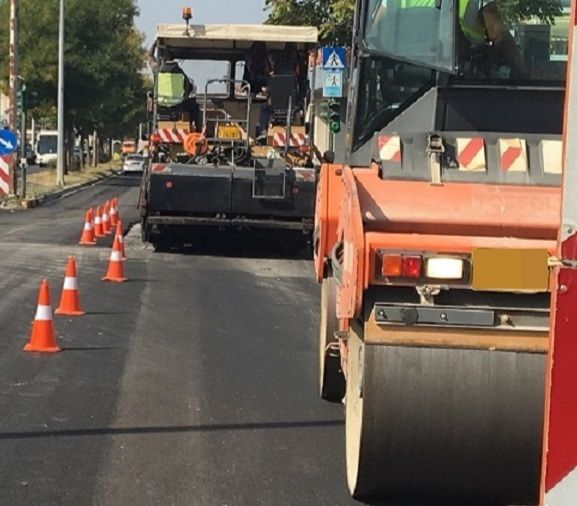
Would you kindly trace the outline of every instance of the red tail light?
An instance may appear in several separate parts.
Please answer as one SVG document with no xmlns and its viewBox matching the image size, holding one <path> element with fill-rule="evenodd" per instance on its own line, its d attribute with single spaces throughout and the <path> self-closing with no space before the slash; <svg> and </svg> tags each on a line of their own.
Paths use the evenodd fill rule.
<svg viewBox="0 0 577 506">
<path fill-rule="evenodd" d="M 391 278 L 392 277 L 418 278 L 421 276 L 423 265 L 423 260 L 421 256 L 415 255 L 405 255 L 384 253 L 381 257 L 381 273 L 383 277 Z"/>
<path fill-rule="evenodd" d="M 418 256 L 402 256 L 402 264 L 401 268 L 403 277 L 417 278 L 421 276 L 423 262 L 422 257 Z"/>
</svg>

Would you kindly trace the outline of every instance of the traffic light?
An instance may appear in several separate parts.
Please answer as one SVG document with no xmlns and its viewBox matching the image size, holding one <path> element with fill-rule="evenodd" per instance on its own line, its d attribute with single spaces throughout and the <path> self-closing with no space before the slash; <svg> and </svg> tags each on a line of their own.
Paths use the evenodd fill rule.
<svg viewBox="0 0 577 506">
<path fill-rule="evenodd" d="M 331 132 L 335 134 L 341 132 L 341 116 L 340 112 L 341 110 L 341 106 L 340 101 L 333 99 L 328 102 L 329 114 L 329 128 Z"/>
<path fill-rule="evenodd" d="M 25 101 L 26 92 L 25 87 L 24 89 L 20 89 L 17 91 L 16 98 L 16 107 L 21 110 L 24 109 L 26 100 Z"/>
<path fill-rule="evenodd" d="M 37 105 L 38 101 L 38 93 L 29 91 L 25 85 L 17 91 L 16 100 L 16 104 L 17 108 L 21 111 L 26 110 Z"/>
<path fill-rule="evenodd" d="M 26 91 L 26 95 L 25 100 L 27 108 L 32 108 L 38 105 L 38 92 L 30 91 Z"/>
<path fill-rule="evenodd" d="M 319 107 L 319 117 L 324 121 L 328 122 L 329 120 L 329 105 L 328 101 L 324 100 L 320 101 L 318 105 Z"/>
</svg>

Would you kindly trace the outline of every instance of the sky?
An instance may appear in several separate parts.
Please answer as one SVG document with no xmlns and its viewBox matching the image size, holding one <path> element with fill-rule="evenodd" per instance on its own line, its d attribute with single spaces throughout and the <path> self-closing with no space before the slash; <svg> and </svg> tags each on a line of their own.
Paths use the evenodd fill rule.
<svg viewBox="0 0 577 506">
<path fill-rule="evenodd" d="M 221 24 L 232 23 L 239 24 L 262 23 L 268 15 L 264 11 L 265 0 L 136 0 L 141 14 L 136 20 L 136 27 L 146 35 L 145 48 L 149 48 L 154 41 L 156 25 L 162 23 L 184 24 L 182 17 L 182 7 L 192 7 L 193 15 L 192 24 Z M 181 62 L 182 68 L 195 83 L 200 93 L 204 91 L 207 79 L 227 77 L 230 71 L 226 62 Z M 212 93 L 224 92 L 223 85 L 217 84 L 209 88 Z"/>
<path fill-rule="evenodd" d="M 267 14 L 263 11 L 265 0 L 136 0 L 141 14 L 136 21 L 137 27 L 146 34 L 146 47 L 150 47 L 154 39 L 155 27 L 157 23 L 184 23 L 181 18 L 182 8 L 190 6 L 193 10 L 193 18 L 192 23 L 200 24 L 221 23 L 260 23 L 265 20 Z"/>
</svg>

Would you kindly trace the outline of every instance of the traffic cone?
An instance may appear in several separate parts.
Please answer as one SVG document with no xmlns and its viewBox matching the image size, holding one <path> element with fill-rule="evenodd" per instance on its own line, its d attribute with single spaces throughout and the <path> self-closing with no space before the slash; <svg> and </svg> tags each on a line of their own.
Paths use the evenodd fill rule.
<svg viewBox="0 0 577 506">
<path fill-rule="evenodd" d="M 117 205 L 116 198 L 112 198 L 110 202 L 110 224 L 112 228 L 116 227 L 119 220 L 117 208 Z"/>
<path fill-rule="evenodd" d="M 102 222 L 103 233 L 108 236 L 112 231 L 110 223 L 109 212 L 109 202 L 106 202 L 103 207 L 102 218 L 101 216 Z"/>
<path fill-rule="evenodd" d="M 94 234 L 96 238 L 106 237 L 103 231 L 101 213 L 100 207 L 96 207 L 95 217 L 94 224 Z"/>
<path fill-rule="evenodd" d="M 80 307 L 78 284 L 77 283 L 76 264 L 73 256 L 69 256 L 66 269 L 63 289 L 59 306 L 55 311 L 55 315 L 80 316 L 86 314 Z"/>
<path fill-rule="evenodd" d="M 120 243 L 118 238 L 115 234 L 112 250 L 106 275 L 102 279 L 103 281 L 118 282 L 123 282 L 127 280 L 124 276 L 123 265 L 122 253 Z"/>
<path fill-rule="evenodd" d="M 119 209 L 119 205 L 118 198 L 116 197 L 114 197 L 114 206 L 116 211 L 117 219 L 117 220 L 121 220 Z"/>
<path fill-rule="evenodd" d="M 29 341 L 24 347 L 24 351 L 35 352 L 41 352 L 52 353 L 62 351 L 56 342 L 52 318 L 52 309 L 50 300 L 49 285 L 45 278 L 40 285 L 37 309 Z"/>
<path fill-rule="evenodd" d="M 92 246 L 96 244 L 93 225 L 92 220 L 92 209 L 86 212 L 83 232 L 80 239 L 79 244 L 82 245 Z"/>
<path fill-rule="evenodd" d="M 115 235 L 118 238 L 121 248 L 122 257 L 123 261 L 126 260 L 126 256 L 123 237 L 123 230 L 122 221 L 118 220 L 116 228 Z"/>
</svg>

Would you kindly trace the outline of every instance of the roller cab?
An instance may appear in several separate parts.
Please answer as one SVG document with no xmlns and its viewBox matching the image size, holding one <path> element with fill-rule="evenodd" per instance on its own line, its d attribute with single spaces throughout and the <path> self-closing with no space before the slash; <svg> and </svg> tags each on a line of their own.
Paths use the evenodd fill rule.
<svg viewBox="0 0 577 506">
<path fill-rule="evenodd" d="M 322 286 L 319 357 L 321 397 L 346 404 L 347 481 L 352 495 L 359 499 L 394 505 L 483 505 L 538 504 L 542 436 L 546 354 L 549 348 L 550 290 L 559 224 L 562 145 L 561 138 L 568 13 L 560 3 L 552 19 L 541 19 L 538 12 L 523 21 L 509 12 L 500 13 L 517 52 L 513 55 L 485 38 L 473 45 L 463 32 L 462 10 L 467 2 L 444 1 L 400 9 L 391 1 L 383 12 L 380 2 L 357 2 L 355 43 L 347 117 L 348 157 L 342 165 L 322 165 L 318 187 L 314 237 L 316 275 Z M 497 1 L 490 9 L 504 7 Z"/>
</svg>

